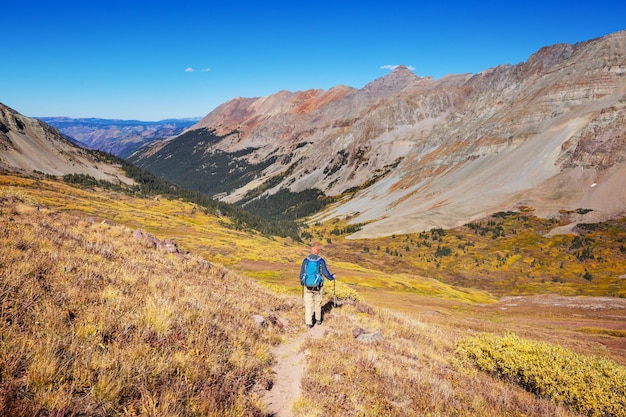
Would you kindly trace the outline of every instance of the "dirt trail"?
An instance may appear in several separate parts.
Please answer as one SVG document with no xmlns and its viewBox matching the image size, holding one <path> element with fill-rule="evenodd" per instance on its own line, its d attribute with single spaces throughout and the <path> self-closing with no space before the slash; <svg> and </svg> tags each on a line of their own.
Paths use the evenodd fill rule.
<svg viewBox="0 0 626 417">
<path fill-rule="evenodd" d="M 262 397 L 267 407 L 268 416 L 275 417 L 293 417 L 291 410 L 292 402 L 301 396 L 301 391 L 300 386 L 306 364 L 306 359 L 305 354 L 301 349 L 302 344 L 307 338 L 319 339 L 324 335 L 325 331 L 323 326 L 315 326 L 302 333 L 296 338 L 286 343 L 281 344 L 272 349 L 272 353 L 277 362 L 272 368 L 275 374 L 274 383 L 271 390 L 265 391 Z"/>
</svg>

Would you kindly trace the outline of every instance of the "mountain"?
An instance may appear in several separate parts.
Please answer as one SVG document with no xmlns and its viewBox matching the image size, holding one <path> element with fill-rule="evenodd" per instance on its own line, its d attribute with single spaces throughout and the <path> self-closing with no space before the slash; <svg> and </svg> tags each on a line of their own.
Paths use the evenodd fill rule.
<svg viewBox="0 0 626 417">
<path fill-rule="evenodd" d="M 121 182 L 132 183 L 130 179 L 125 176 L 120 167 L 103 161 L 90 152 L 78 146 L 64 137 L 58 130 L 37 119 L 24 116 L 0 102 L 0 167 L 1 171 L 31 173 L 35 170 L 46 174 L 58 176 L 70 174 L 82 174 L 91 176 L 97 179 L 117 183 Z"/>
<path fill-rule="evenodd" d="M 324 91 L 281 92 L 262 98 L 236 98 L 221 105 L 182 135 L 141 148 L 130 160 L 160 176 L 224 200 L 254 207 L 271 207 L 286 212 L 321 195 L 334 198 L 335 203 L 315 219 L 349 217 L 352 223 L 368 223 L 353 237 L 370 237 L 457 226 L 494 212 L 528 206 L 544 217 L 562 210 L 585 208 L 579 221 L 597 221 L 625 213 L 626 193 L 621 192 L 626 176 L 626 30 L 584 42 L 546 46 L 518 65 L 503 65 L 475 74 L 450 75 L 440 79 L 418 77 L 403 66 L 359 89 L 341 86 Z"/>
<path fill-rule="evenodd" d="M 65 135 L 78 141 L 87 147 L 104 151 L 125 158 L 143 144 L 158 139 L 162 139 L 178 135 L 191 126 L 198 122 L 199 118 L 179 119 L 168 119 L 155 122 L 132 120 L 124 120 L 91 118 L 41 117 L 39 119 L 57 128 Z"/>
</svg>

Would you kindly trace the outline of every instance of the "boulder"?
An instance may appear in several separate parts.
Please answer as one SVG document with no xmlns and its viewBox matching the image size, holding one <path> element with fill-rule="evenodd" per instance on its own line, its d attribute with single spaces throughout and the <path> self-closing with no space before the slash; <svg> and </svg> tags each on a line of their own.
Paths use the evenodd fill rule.
<svg viewBox="0 0 626 417">
<path fill-rule="evenodd" d="M 375 343 L 384 341 L 384 338 L 379 330 L 374 331 L 376 332 L 370 333 L 363 333 L 356 337 L 357 341 L 364 343 Z"/>
<path fill-rule="evenodd" d="M 175 242 L 170 239 L 164 239 L 166 240 L 159 241 L 157 244 L 157 248 L 167 253 L 180 253 L 180 251 Z"/>
<path fill-rule="evenodd" d="M 254 322 L 260 327 L 267 327 L 268 325 L 267 321 L 266 320 L 263 316 L 256 314 L 254 314 L 253 317 Z"/>
</svg>

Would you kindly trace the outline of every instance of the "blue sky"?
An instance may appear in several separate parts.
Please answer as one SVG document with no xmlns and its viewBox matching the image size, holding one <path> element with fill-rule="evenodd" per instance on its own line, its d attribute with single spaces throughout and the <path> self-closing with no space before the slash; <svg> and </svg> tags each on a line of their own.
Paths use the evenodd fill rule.
<svg viewBox="0 0 626 417">
<path fill-rule="evenodd" d="M 503 64 L 518 64 L 544 46 L 584 41 L 626 29 L 626 1 L 573 2 L 569 1 L 476 2 L 458 1 L 447 2 L 393 1 L 237 1 L 171 1 L 65 0 L 35 1 L 22 0 L 4 2 L 0 18 L 2 33 L 0 48 L 0 102 L 30 117 L 57 116 L 152 120 L 204 116 L 220 104 L 233 98 L 266 96 L 282 90 L 299 91 L 314 88 L 327 89 L 340 84 L 358 88 L 388 73 L 388 66 L 403 64 L 412 68 L 416 75 L 440 78 L 447 74 L 474 73 Z"/>
</svg>

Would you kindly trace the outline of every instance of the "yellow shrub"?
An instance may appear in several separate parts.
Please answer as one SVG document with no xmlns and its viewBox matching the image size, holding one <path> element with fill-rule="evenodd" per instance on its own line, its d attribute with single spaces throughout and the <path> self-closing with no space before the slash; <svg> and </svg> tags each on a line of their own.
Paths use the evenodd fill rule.
<svg viewBox="0 0 626 417">
<path fill-rule="evenodd" d="M 325 290 L 326 294 L 332 296 L 336 295 L 337 299 L 343 300 L 347 300 L 358 301 L 360 298 L 358 292 L 353 289 L 347 285 L 341 282 L 336 282 L 330 281 L 325 284 Z"/>
<path fill-rule="evenodd" d="M 626 416 L 626 368 L 604 358 L 576 354 L 560 346 L 523 339 L 511 333 L 503 337 L 491 334 L 482 334 L 461 339 L 457 345 L 457 353 L 473 362 L 480 369 L 509 380 L 542 397 L 548 397 L 571 408 L 575 411 L 590 416 Z"/>
</svg>

